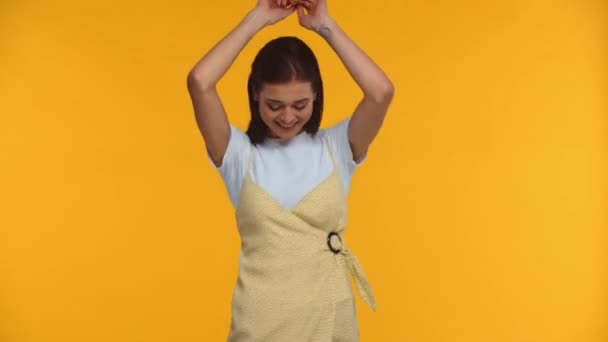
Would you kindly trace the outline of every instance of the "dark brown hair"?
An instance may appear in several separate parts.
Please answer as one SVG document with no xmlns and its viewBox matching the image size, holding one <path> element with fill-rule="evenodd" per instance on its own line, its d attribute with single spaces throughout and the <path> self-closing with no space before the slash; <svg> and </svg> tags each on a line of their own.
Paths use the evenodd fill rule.
<svg viewBox="0 0 608 342">
<path fill-rule="evenodd" d="M 319 131 L 323 109 L 323 85 L 318 62 L 312 50 L 299 38 L 287 36 L 276 38 L 267 43 L 257 54 L 252 64 L 248 82 L 248 91 L 251 120 L 246 132 L 253 145 L 261 143 L 268 137 L 268 128 L 261 118 L 258 104 L 254 95 L 260 92 L 265 83 L 279 84 L 294 80 L 311 82 L 312 89 L 316 96 L 314 101 L 312 114 L 308 122 L 304 125 L 303 130 L 313 135 Z"/>
</svg>

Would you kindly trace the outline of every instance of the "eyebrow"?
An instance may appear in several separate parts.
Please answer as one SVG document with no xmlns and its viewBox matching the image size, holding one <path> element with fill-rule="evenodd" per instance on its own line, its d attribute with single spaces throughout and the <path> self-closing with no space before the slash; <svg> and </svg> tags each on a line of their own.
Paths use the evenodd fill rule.
<svg viewBox="0 0 608 342">
<path fill-rule="evenodd" d="M 272 99 L 266 99 L 266 102 L 278 103 L 279 104 L 284 104 L 284 102 L 278 100 Z M 293 102 L 294 104 L 304 102 L 309 100 L 309 98 L 302 98 L 304 99 L 300 99 Z"/>
</svg>

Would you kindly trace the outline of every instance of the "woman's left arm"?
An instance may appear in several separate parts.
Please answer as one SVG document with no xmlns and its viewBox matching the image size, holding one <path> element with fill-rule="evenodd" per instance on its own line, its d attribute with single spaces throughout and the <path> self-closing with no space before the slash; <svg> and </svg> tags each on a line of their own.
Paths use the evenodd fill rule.
<svg viewBox="0 0 608 342">
<path fill-rule="evenodd" d="M 348 133 L 354 160 L 359 161 L 365 154 L 369 146 L 380 130 L 394 93 L 394 86 L 384 72 L 357 46 L 328 14 L 325 0 L 301 0 L 293 2 L 298 6 L 299 21 L 301 25 L 318 33 L 330 46 L 341 60 L 351 76 L 361 89 L 364 95 L 362 100 L 358 103 L 350 121 Z M 309 13 L 303 12 L 305 7 Z"/>
</svg>

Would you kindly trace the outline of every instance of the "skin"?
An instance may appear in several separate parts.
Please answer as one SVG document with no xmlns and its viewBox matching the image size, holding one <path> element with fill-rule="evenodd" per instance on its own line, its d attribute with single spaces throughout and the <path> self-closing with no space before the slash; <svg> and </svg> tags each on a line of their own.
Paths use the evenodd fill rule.
<svg viewBox="0 0 608 342">
<path fill-rule="evenodd" d="M 255 8 L 249 12 L 241 22 L 197 62 L 188 75 L 187 84 L 195 114 L 197 124 L 205 142 L 208 154 L 216 166 L 220 167 L 230 138 L 230 128 L 226 113 L 215 86 L 235 60 L 238 55 L 255 34 L 267 26 L 272 25 L 296 13 L 301 26 L 318 34 L 324 39 L 338 56 L 353 79 L 363 92 L 363 97 L 354 110 L 350 121 L 348 134 L 354 160 L 359 162 L 378 133 L 383 123 L 394 93 L 393 84 L 379 67 L 352 41 L 329 14 L 325 0 L 259 0 Z M 264 122 L 269 123 L 273 135 L 282 139 L 288 139 L 294 135 L 292 131 L 284 132 L 277 128 L 278 122 L 289 123 L 293 120 L 303 120 L 308 112 L 298 114 L 293 102 L 306 94 L 303 90 L 293 90 L 298 87 L 291 83 L 280 85 L 265 85 L 259 96 L 259 103 Z M 268 96 L 267 91 L 271 91 L 276 100 L 283 102 L 284 109 L 276 112 L 265 107 Z"/>
<path fill-rule="evenodd" d="M 312 114 L 315 96 L 310 82 L 290 81 L 289 83 L 281 84 L 265 84 L 261 91 L 256 97 L 262 119 L 269 129 L 269 137 L 285 142 L 291 139 L 302 131 Z"/>
</svg>

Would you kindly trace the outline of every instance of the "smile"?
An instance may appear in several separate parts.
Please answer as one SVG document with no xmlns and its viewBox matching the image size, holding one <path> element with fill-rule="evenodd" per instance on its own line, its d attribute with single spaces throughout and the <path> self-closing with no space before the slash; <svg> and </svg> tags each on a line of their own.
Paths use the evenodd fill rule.
<svg viewBox="0 0 608 342">
<path fill-rule="evenodd" d="M 289 124 L 285 124 L 280 122 L 276 122 L 279 126 L 286 129 L 292 128 L 298 123 L 296 122 L 298 121 L 294 122 L 288 125 Z"/>
</svg>

